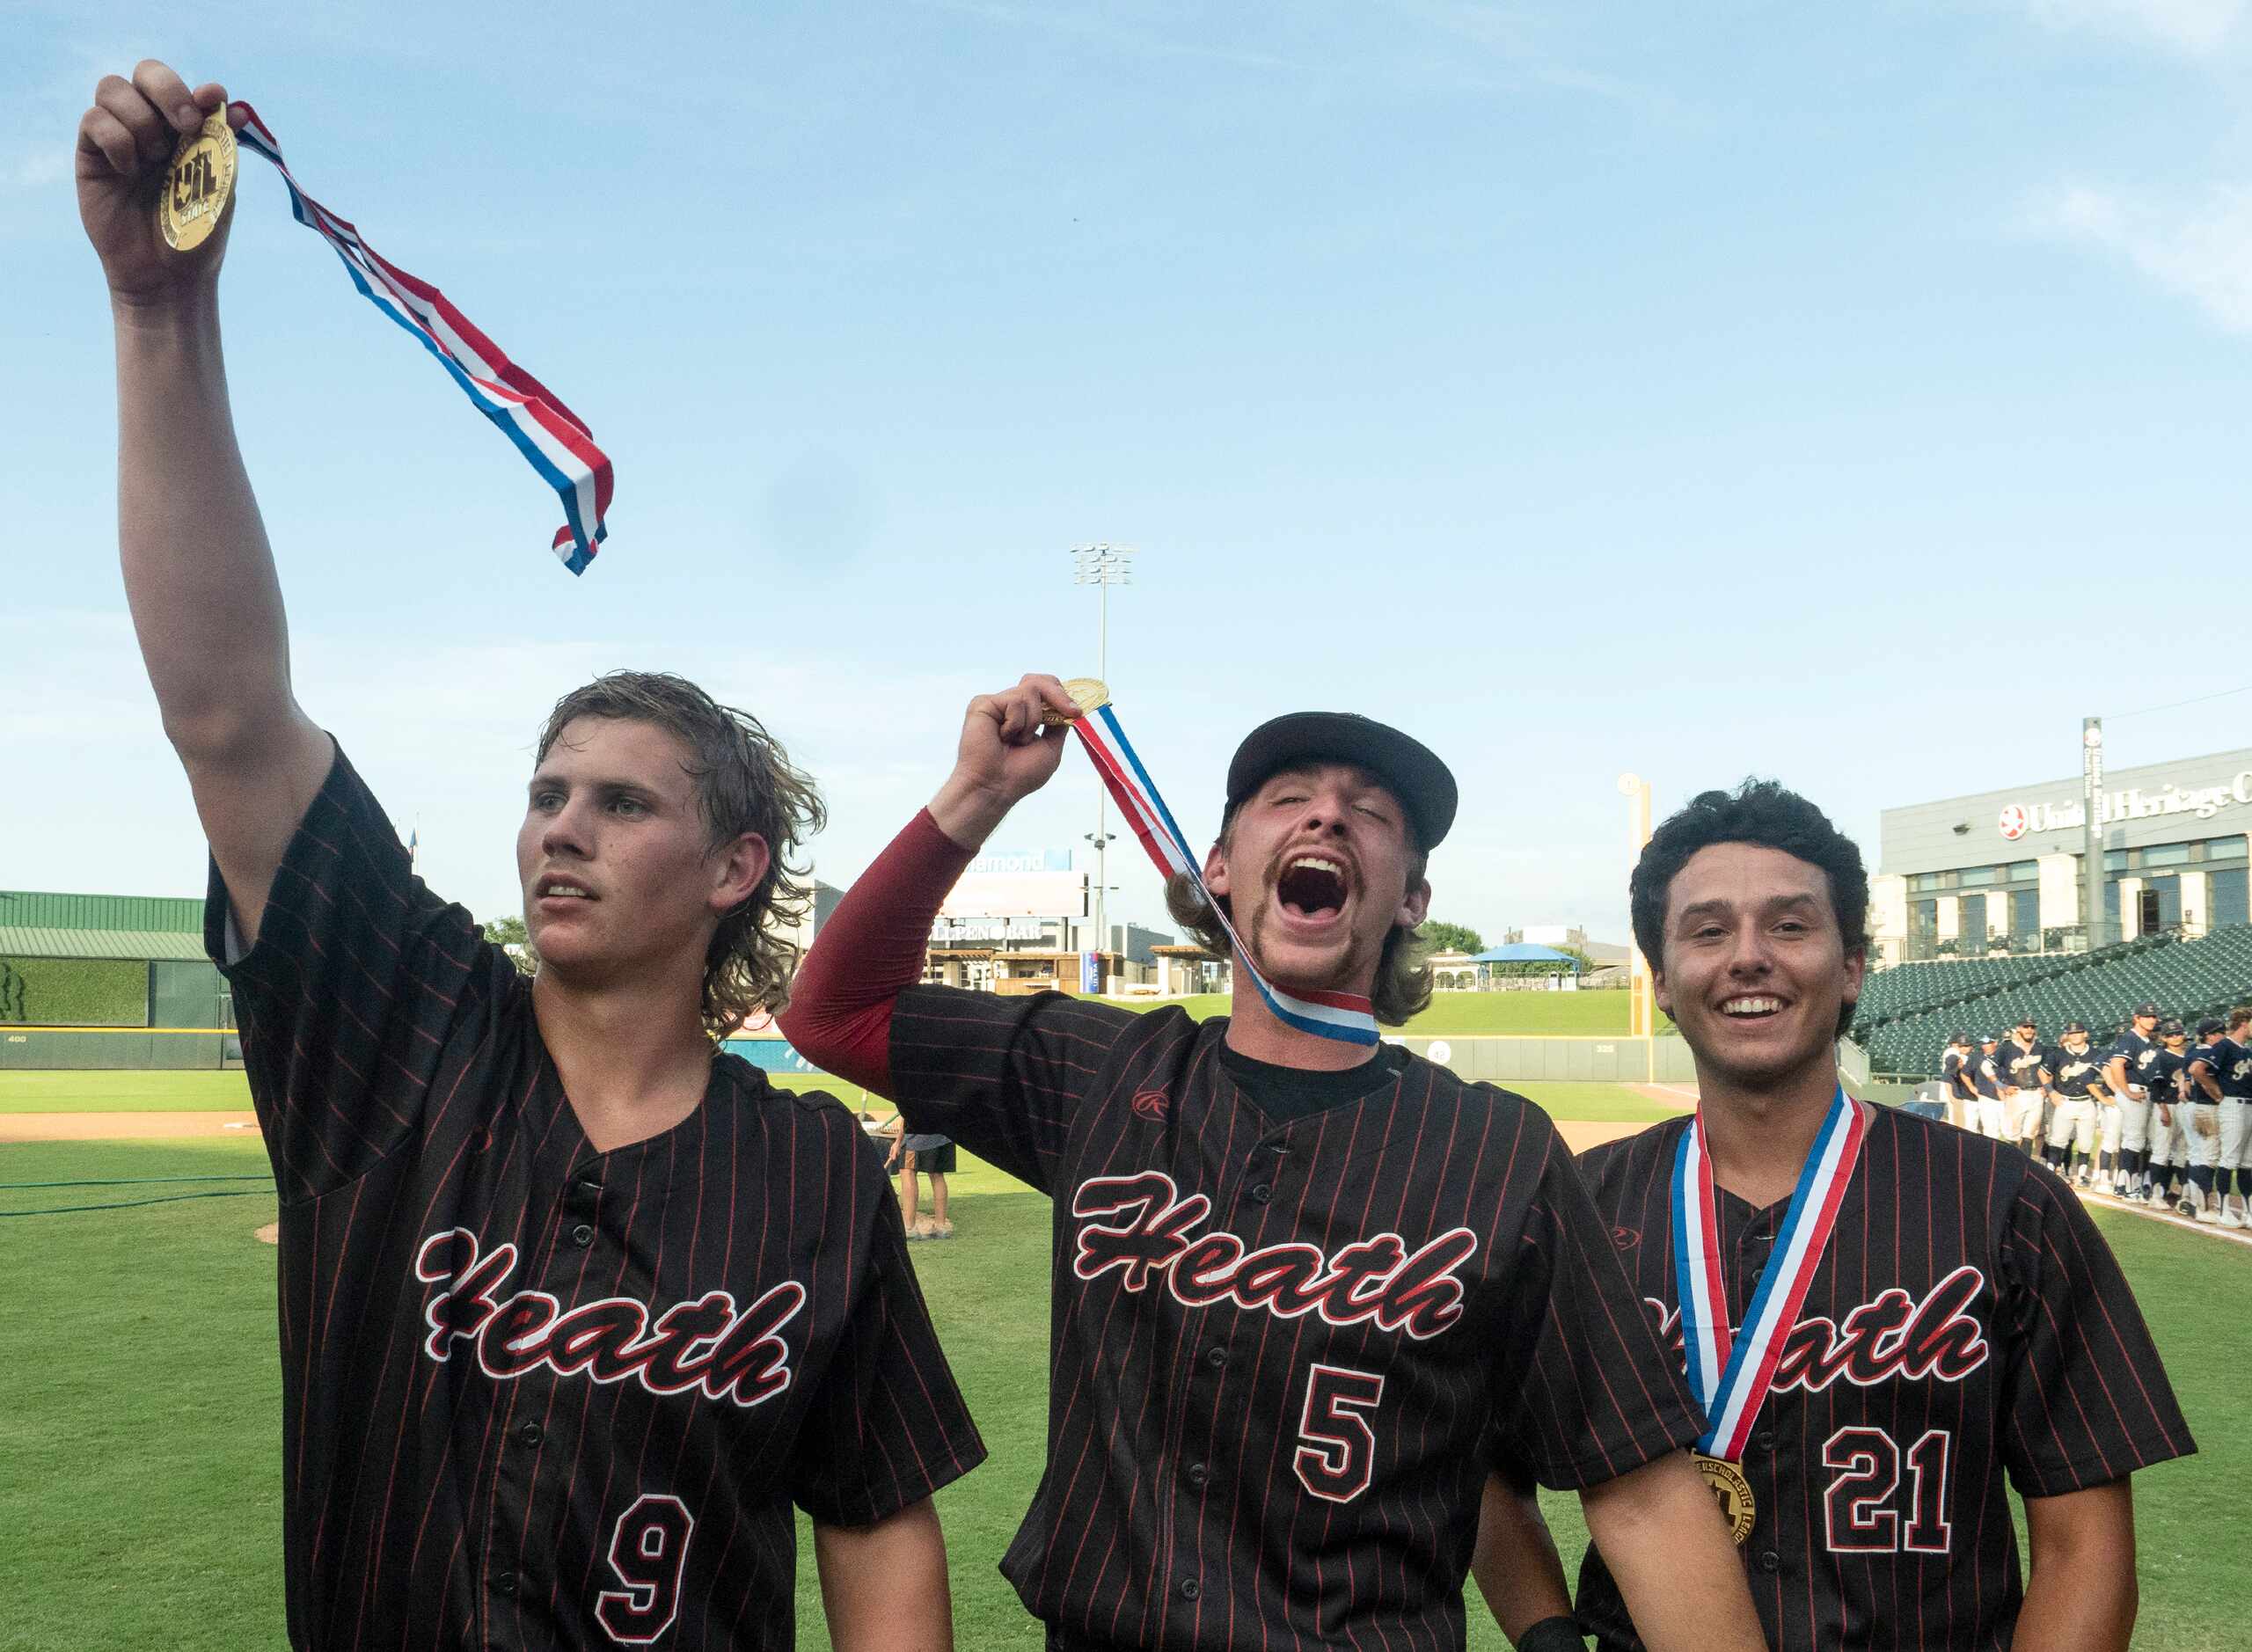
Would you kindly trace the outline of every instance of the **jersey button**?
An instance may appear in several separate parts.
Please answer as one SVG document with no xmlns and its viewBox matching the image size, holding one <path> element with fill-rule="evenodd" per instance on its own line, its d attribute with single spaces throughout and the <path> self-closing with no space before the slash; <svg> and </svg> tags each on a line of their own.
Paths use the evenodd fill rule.
<svg viewBox="0 0 2252 1652">
<path fill-rule="evenodd" d="M 1755 1447 L 1763 1451 L 1773 1451 L 1775 1442 L 1775 1436 L 1773 1431 L 1768 1429 L 1761 1429 L 1756 1432 L 1752 1442 Z"/>
<path fill-rule="evenodd" d="M 544 1430 L 540 1422 L 533 1419 L 523 1423 L 518 1432 L 519 1440 L 526 1446 L 536 1447 L 540 1444 L 544 1436 Z"/>
<path fill-rule="evenodd" d="M 1216 1370 L 1225 1367 L 1228 1361 L 1229 1356 L 1226 1348 L 1215 1346 L 1209 1349 L 1205 1357 L 1209 1365 Z"/>
<path fill-rule="evenodd" d="M 1201 1597 L 1201 1585 L 1197 1580 L 1191 1578 L 1182 1580 L 1179 1586 L 1179 1592 L 1183 1599 L 1193 1602 Z"/>
<path fill-rule="evenodd" d="M 518 1589 L 518 1576 L 515 1571 L 505 1571 L 496 1575 L 494 1580 L 494 1587 L 496 1592 L 504 1597 L 515 1597 Z"/>
<path fill-rule="evenodd" d="M 1249 1190 L 1249 1195 L 1254 1202 L 1262 1205 L 1269 1203 L 1272 1195 L 1271 1188 L 1264 1183 L 1252 1187 Z"/>
<path fill-rule="evenodd" d="M 1208 1468 L 1201 1463 L 1190 1465 L 1186 1471 L 1185 1477 L 1192 1487 L 1202 1488 L 1207 1484 L 1210 1475 Z"/>
<path fill-rule="evenodd" d="M 1758 1563 L 1762 1570 L 1769 1574 L 1778 1573 L 1780 1568 L 1780 1558 L 1778 1553 L 1771 1549 L 1761 1552 L 1758 1557 Z"/>
<path fill-rule="evenodd" d="M 590 1246 L 595 1236 L 595 1230 L 591 1225 L 582 1223 L 573 1228 L 570 1236 L 572 1242 L 581 1249 Z"/>
</svg>

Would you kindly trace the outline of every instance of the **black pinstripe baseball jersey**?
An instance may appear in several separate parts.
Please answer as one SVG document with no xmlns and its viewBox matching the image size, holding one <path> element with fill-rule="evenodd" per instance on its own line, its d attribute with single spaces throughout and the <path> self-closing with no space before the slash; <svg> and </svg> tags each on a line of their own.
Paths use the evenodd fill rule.
<svg viewBox="0 0 2252 1652">
<path fill-rule="evenodd" d="M 930 1327 L 878 1155 L 850 1113 L 825 1098 L 784 1094 L 739 1058 L 717 1056 L 704 1102 L 674 1129 L 604 1154 L 588 1143 L 541 1041 L 525 982 L 465 914 L 422 886 L 383 812 L 340 753 L 279 868 L 254 948 L 228 964 L 252 1093 L 281 1192 L 279 1301 L 283 1388 L 288 1633 L 297 1648 L 787 1648 L 793 1642 L 794 1503 L 830 1524 L 866 1524 L 924 1497 L 983 1455 Z M 206 919 L 212 955 L 228 959 L 228 901 L 215 872 Z"/>
<path fill-rule="evenodd" d="M 900 995 L 888 1026 L 891 1081 L 910 1125 L 941 1131 L 1054 1197 L 1050 1402 L 1046 1474 L 1002 1568 L 1061 1648 L 1460 1648 L 1466 1633 L 1462 1597 L 1489 1448 L 1497 1447 L 1552 1487 L 1579 1487 L 1615 1476 L 1693 1438 L 1698 1423 L 1678 1373 L 1642 1313 L 1554 1125 L 1530 1102 L 1409 1056 L 1386 1064 L 1364 1094 L 1283 1120 L 1261 1111 L 1221 1059 L 1226 1021 L 1194 1022 L 1177 1006 L 1141 1014 L 1049 994 L 1028 998 L 918 987 Z"/>
<path fill-rule="evenodd" d="M 1878 1107 L 1821 1262 L 1787 1340 L 1743 1464 L 1757 1517 L 1741 1552 L 1769 1644 L 1781 1652 L 1871 1648 L 1990 1648 L 2008 1646 L 2023 1590 L 2004 1474 L 2026 1496 L 2055 1495 L 2108 1482 L 2195 1449 L 2131 1293 L 2093 1223 L 2058 1178 L 2009 1144 Z M 1580 1161 L 1656 1323 L 1682 1357 L 1671 1237 L 1671 1173 L 1684 1119 L 1591 1150 Z M 1729 1303 L 1751 1302 L 1786 1204 L 1758 1210 L 1721 1189 L 1715 1202 Z M 1641 1646 L 1599 1553 L 1590 1547 L 1581 1573 L 1577 1615 L 1605 1649 Z"/>
</svg>

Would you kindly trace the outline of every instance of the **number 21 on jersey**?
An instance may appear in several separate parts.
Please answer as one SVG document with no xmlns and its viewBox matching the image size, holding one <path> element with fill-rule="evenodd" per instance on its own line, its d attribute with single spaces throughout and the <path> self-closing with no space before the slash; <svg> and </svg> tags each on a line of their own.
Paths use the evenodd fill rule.
<svg viewBox="0 0 2252 1652">
<path fill-rule="evenodd" d="M 1826 1543 L 1832 1553 L 1948 1553 L 1952 1531 L 1946 1508 L 1951 1435 L 1941 1429 L 1927 1430 L 1905 1454 L 1911 1482 L 1905 1527 L 1893 1502 L 1902 1477 L 1903 1453 L 1887 1431 L 1870 1426 L 1841 1428 L 1824 1443 L 1823 1466 L 1838 1473 L 1824 1494 Z"/>
</svg>

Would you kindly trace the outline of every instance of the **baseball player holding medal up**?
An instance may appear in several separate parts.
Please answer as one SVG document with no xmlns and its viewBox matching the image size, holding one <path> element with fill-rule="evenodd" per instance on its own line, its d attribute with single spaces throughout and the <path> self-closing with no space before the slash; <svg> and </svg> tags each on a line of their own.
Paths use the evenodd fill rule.
<svg viewBox="0 0 2252 1652">
<path fill-rule="evenodd" d="M 1838 1080 L 1834 1046 L 1861 990 L 1868 888 L 1859 852 L 1810 802 L 1767 781 L 1701 794 L 1657 830 L 1631 879 L 1634 932 L 1697 1065 L 1697 1114 L 1592 1150 L 1580 1161 L 1654 1318 L 1677 1337 L 1708 1422 L 1699 1460 L 1731 1524 L 1770 1646 L 1782 1652 L 1912 1646 L 2116 1652 L 2129 1646 L 2136 1601 L 2131 1473 L 2195 1449 L 2133 1298 L 2103 1240 L 2064 1183 L 2009 1144 L 1846 1096 Z M 1597 1533 L 1581 1570 L 1576 1616 L 1608 1652 L 1648 1643 L 1617 1589 L 1613 1546 Z M 1489 1495 L 1479 1572 L 1544 1552 L 1536 1507 Z M 2023 1585 L 2005 1483 L 2024 1500 L 2031 1578 Z"/>
<path fill-rule="evenodd" d="M 147 62 L 102 82 L 80 126 L 76 172 L 83 219 L 110 284 L 117 338 L 123 579 L 165 728 L 185 767 L 212 854 L 205 944 L 231 984 L 249 1084 L 278 1189 L 284 1559 L 289 1641 L 294 1648 L 706 1646 L 782 1652 L 793 1644 L 798 1508 L 808 1514 L 832 1642 L 841 1652 L 936 1652 L 952 1644 L 945 1547 L 931 1496 L 984 1455 L 927 1318 L 879 1156 L 852 1115 L 824 1096 L 788 1094 L 714 1041 L 753 1006 L 779 1003 L 794 952 L 774 920 L 806 898 L 786 860 L 822 815 L 816 792 L 757 722 L 676 677 L 618 672 L 566 696 L 539 740 L 515 852 L 539 972 L 528 980 L 464 911 L 428 890 L 369 786 L 295 698 L 280 581 L 232 428 L 218 330 L 217 279 L 225 238 L 223 93 Z"/>
<path fill-rule="evenodd" d="M 1429 992 L 1410 939 L 1430 899 L 1425 868 L 1457 809 L 1453 776 L 1420 742 L 1358 715 L 1299 713 L 1254 729 L 1231 763 L 1218 840 L 1204 853 L 1180 833 L 1098 684 L 1034 676 L 969 705 L 951 776 L 823 924 L 781 1027 L 823 1069 L 897 1100 L 910 1129 L 940 1132 L 1053 1198 L 1052 1343 L 1047 1471 L 1002 1568 L 1057 1649 L 1461 1646 L 1465 1580 L 1489 1461 L 1578 1492 L 1648 1644 L 1693 1652 L 1757 1648 L 1759 1633 L 1724 1530 L 1682 1448 L 1698 1431 L 1693 1410 L 1552 1123 L 1532 1104 L 1378 1042 L 1377 1022 L 1404 1020 Z M 1049 779 L 1073 731 L 1172 884 L 1177 915 L 1236 955 L 1232 1015 L 1198 1024 L 1177 1005 L 1143 1012 L 1053 993 L 1016 998 L 917 984 L 941 900 L 1012 806 Z"/>
</svg>

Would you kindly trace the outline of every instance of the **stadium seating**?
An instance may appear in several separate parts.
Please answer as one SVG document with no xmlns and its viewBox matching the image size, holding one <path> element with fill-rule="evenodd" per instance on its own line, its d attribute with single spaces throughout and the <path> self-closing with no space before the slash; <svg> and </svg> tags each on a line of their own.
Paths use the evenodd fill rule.
<svg viewBox="0 0 2252 1652">
<path fill-rule="evenodd" d="M 1985 995 L 2026 979 L 2058 971 L 2085 954 L 2052 954 L 1970 960 L 1941 960 L 1905 964 L 1870 976 L 1856 1014 L 1856 1026 L 1868 1027 L 1947 1004 Z"/>
<path fill-rule="evenodd" d="M 1875 1072 L 1935 1075 L 1948 1039 L 1957 1030 L 2004 1035 L 2022 1017 L 2033 1018 L 2044 1042 L 2053 1041 L 2064 1021 L 2086 1021 L 2099 1044 L 2114 1034 L 2135 1004 L 2153 1000 L 2193 1026 L 2197 1018 L 2252 998 L 2252 925 L 2232 925 L 2190 941 L 2156 937 L 2070 957 L 2059 966 L 2055 957 L 1991 961 L 2047 966 L 1920 1009 L 1894 1008 L 1870 1015 L 1867 993 L 1852 1034 L 1868 1052 Z M 1919 964 L 1872 976 L 1872 984 L 1910 969 L 1930 969 Z"/>
</svg>

